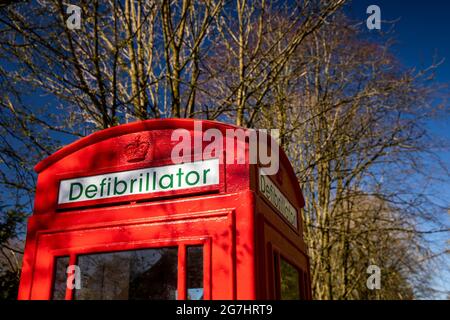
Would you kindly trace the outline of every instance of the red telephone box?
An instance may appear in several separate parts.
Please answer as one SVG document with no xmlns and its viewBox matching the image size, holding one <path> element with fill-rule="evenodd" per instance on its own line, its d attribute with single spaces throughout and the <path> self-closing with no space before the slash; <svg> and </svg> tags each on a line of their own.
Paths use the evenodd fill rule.
<svg viewBox="0 0 450 320">
<path fill-rule="evenodd" d="M 97 132 L 65 147 L 41 162 L 35 168 L 38 174 L 34 211 L 29 221 L 18 299 L 310 299 L 309 261 L 302 235 L 302 223 L 300 211 L 304 202 L 296 177 L 285 153 L 279 149 L 279 171 L 272 175 L 264 175 L 262 166 L 249 160 L 249 155 L 255 147 L 247 137 L 244 141 L 227 133 L 244 129 L 218 122 L 183 119 L 168 119 L 143 121 L 119 126 Z M 185 157 L 174 162 L 174 149 L 180 146 L 180 140 L 193 138 L 179 155 Z M 212 136 L 201 136 L 212 131 L 222 137 L 211 150 Z M 228 161 L 230 152 L 235 152 L 234 161 Z M 243 146 L 245 158 L 237 150 Z M 196 140 L 199 133 L 203 140 Z"/>
</svg>

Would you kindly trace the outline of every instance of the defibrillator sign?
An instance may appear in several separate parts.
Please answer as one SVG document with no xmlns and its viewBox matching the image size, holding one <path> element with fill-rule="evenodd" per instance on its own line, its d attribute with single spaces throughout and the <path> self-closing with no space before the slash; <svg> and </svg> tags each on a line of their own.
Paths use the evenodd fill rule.
<svg viewBox="0 0 450 320">
<path fill-rule="evenodd" d="M 296 230 L 298 227 L 298 213 L 295 207 L 291 204 L 287 198 L 273 182 L 269 179 L 267 175 L 262 174 L 264 169 L 261 167 L 259 177 L 259 189 L 262 194 L 277 210 Z"/>
<path fill-rule="evenodd" d="M 62 204 L 116 197 L 177 190 L 201 187 L 219 184 L 219 159 L 208 160 L 157 167 L 126 171 L 112 173 L 93 176 L 70 179 L 61 181 L 59 188 L 58 204 Z"/>
</svg>

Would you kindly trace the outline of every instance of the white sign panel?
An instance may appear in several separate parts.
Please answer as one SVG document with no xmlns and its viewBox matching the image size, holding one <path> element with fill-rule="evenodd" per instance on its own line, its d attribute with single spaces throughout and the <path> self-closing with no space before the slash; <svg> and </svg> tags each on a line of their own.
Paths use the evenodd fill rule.
<svg viewBox="0 0 450 320">
<path fill-rule="evenodd" d="M 118 172 L 107 174 L 63 180 L 60 183 L 58 200 L 58 204 L 62 204 L 116 197 L 186 189 L 214 185 L 219 184 L 219 159 L 213 159 L 209 160 L 180 164 Z"/>
<path fill-rule="evenodd" d="M 270 179 L 267 175 L 263 175 L 261 171 L 265 170 L 261 168 L 259 174 L 259 190 L 263 195 L 280 213 L 291 224 L 297 229 L 298 225 L 297 210 L 288 200 L 278 188 Z"/>
</svg>

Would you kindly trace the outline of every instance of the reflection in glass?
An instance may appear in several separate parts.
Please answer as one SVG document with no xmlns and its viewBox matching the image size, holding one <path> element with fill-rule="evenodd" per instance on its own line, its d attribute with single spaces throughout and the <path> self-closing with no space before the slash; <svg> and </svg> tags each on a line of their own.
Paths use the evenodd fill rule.
<svg viewBox="0 0 450 320">
<path fill-rule="evenodd" d="M 69 259 L 68 255 L 63 257 L 56 257 L 55 262 L 54 282 L 53 285 L 52 300 L 63 300 L 65 299 L 67 276 L 66 271 L 69 264 Z"/>
<path fill-rule="evenodd" d="M 204 292 L 203 287 L 203 246 L 191 246 L 187 248 L 187 300 L 203 300 L 203 296 Z"/>
<path fill-rule="evenodd" d="M 74 298 L 78 300 L 125 300 L 129 299 L 168 300 L 172 300 L 176 299 L 177 282 L 177 259 L 178 251 L 176 247 L 171 248 L 162 248 L 128 251 L 84 255 L 78 256 L 78 262 L 81 272 L 81 289 L 75 291 Z"/>
<path fill-rule="evenodd" d="M 297 269 L 289 263 L 282 258 L 280 260 L 281 284 L 281 300 L 299 300 L 300 298 L 299 277 L 299 273 Z"/>
</svg>

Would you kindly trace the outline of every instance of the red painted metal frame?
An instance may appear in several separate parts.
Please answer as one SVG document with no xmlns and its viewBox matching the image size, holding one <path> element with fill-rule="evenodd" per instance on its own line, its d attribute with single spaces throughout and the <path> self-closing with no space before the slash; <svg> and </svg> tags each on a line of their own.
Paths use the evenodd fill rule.
<svg viewBox="0 0 450 320">
<path fill-rule="evenodd" d="M 202 245 L 204 249 L 204 299 L 270 299 L 279 298 L 276 281 L 279 271 L 274 263 L 274 253 L 289 257 L 289 261 L 306 276 L 306 281 L 302 286 L 305 298 L 311 298 L 309 279 L 309 263 L 305 245 L 302 238 L 301 208 L 305 205 L 295 174 L 284 152 L 280 149 L 280 173 L 270 178 L 298 211 L 298 229 L 292 227 L 260 193 L 258 187 L 258 164 L 219 164 L 220 183 L 215 186 L 150 194 L 89 201 L 66 205 L 57 205 L 59 182 L 63 179 L 88 176 L 171 164 L 170 152 L 174 145 L 169 138 L 174 129 L 187 129 L 192 135 L 194 128 L 194 119 L 167 119 L 137 122 L 100 131 L 69 145 L 39 163 L 35 168 L 39 175 L 36 192 L 34 213 L 29 220 L 26 245 L 18 299 L 51 299 L 55 256 L 68 256 L 71 264 L 76 264 L 77 255 L 85 254 L 166 246 L 178 246 L 178 299 L 186 299 L 186 247 L 190 245 Z M 134 163 L 128 162 L 123 150 L 138 136 L 148 140 L 151 146 L 146 158 Z M 225 130 L 238 127 L 211 121 L 201 121 L 203 130 L 212 128 L 220 130 L 227 141 Z M 223 148 L 216 156 L 225 160 L 227 150 Z M 73 299 L 73 291 L 68 289 L 66 293 L 66 299 Z M 203 148 L 209 143 L 204 141 Z"/>
</svg>

